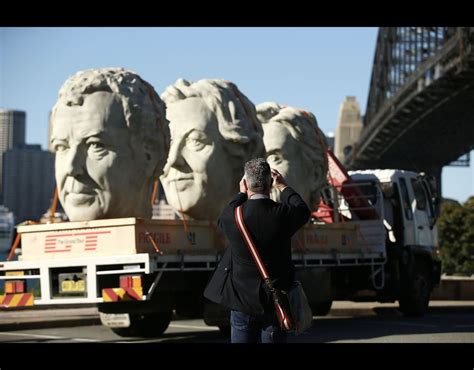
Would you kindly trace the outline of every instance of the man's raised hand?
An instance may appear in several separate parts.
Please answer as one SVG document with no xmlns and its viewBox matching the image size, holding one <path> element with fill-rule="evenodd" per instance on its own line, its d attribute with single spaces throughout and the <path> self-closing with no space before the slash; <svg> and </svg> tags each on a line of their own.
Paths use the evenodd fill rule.
<svg viewBox="0 0 474 370">
<path fill-rule="evenodd" d="M 273 186 L 277 188 L 278 190 L 282 191 L 288 186 L 285 180 L 281 174 L 275 169 L 272 168 L 271 170 L 271 174 L 273 181 Z"/>
<path fill-rule="evenodd" d="M 248 187 L 247 188 L 247 183 L 245 177 L 245 175 L 244 175 L 239 183 L 240 192 L 245 193 L 247 193 Z"/>
</svg>

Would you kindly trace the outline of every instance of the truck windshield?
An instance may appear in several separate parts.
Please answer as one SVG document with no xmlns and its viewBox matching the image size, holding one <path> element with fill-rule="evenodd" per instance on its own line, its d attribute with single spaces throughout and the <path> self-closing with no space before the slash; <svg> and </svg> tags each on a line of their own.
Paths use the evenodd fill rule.
<svg viewBox="0 0 474 370">
<path fill-rule="evenodd" d="M 427 209 L 431 225 L 433 226 L 436 221 L 437 216 L 435 210 L 435 205 L 434 203 L 435 201 L 431 194 L 430 188 L 428 184 L 424 181 L 422 181 L 422 182 L 425 192 L 427 199 Z"/>
<path fill-rule="evenodd" d="M 420 180 L 418 179 L 414 179 L 414 177 L 411 181 L 413 187 L 415 199 L 416 199 L 416 206 L 418 210 L 426 211 L 427 209 L 427 198 L 422 184 Z"/>
<path fill-rule="evenodd" d="M 411 209 L 410 200 L 408 192 L 407 185 L 405 181 L 405 179 L 401 178 L 399 179 L 403 206 L 404 210 L 404 213 L 407 220 L 412 220 L 413 218 L 412 210 Z"/>
</svg>

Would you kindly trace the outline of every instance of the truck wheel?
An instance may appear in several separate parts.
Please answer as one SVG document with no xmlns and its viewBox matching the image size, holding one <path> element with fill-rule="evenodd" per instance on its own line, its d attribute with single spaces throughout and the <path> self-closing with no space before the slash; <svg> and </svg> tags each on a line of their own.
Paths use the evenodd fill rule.
<svg viewBox="0 0 474 370">
<path fill-rule="evenodd" d="M 327 315 L 330 311 L 332 306 L 333 301 L 331 300 L 329 301 L 319 302 L 311 305 L 311 308 L 314 316 L 323 316 Z"/>
<path fill-rule="evenodd" d="M 403 315 L 409 317 L 422 317 L 426 312 L 428 308 L 432 284 L 427 267 L 423 265 L 418 265 L 412 281 L 404 289 L 399 299 L 399 308 Z"/>
<path fill-rule="evenodd" d="M 170 323 L 172 315 L 172 311 L 166 311 L 168 312 L 163 312 L 151 314 L 150 313 L 144 314 L 130 314 L 130 326 L 127 328 L 112 328 L 113 332 L 122 337 L 160 337 L 166 330 Z"/>
<path fill-rule="evenodd" d="M 230 324 L 228 325 L 219 325 L 218 327 L 222 335 L 223 335 L 227 338 L 230 338 L 231 334 L 231 328 Z"/>
<path fill-rule="evenodd" d="M 176 308 L 176 314 L 190 319 L 199 319 L 203 317 L 203 311 L 202 307 L 191 307 L 187 308 Z"/>
</svg>

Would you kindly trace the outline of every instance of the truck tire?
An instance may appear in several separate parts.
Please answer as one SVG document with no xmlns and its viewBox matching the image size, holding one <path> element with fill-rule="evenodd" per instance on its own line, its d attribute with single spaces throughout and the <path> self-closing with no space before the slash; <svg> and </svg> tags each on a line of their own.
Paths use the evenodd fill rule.
<svg viewBox="0 0 474 370">
<path fill-rule="evenodd" d="M 203 311 L 202 307 L 199 307 L 195 306 L 197 307 L 181 308 L 176 308 L 176 314 L 183 317 L 191 319 L 198 319 L 203 318 Z"/>
<path fill-rule="evenodd" d="M 167 311 L 167 312 L 140 314 L 130 314 L 130 326 L 126 328 L 111 328 L 113 332 L 122 337 L 160 337 L 166 330 L 170 323 L 172 315 L 172 311 Z"/>
<path fill-rule="evenodd" d="M 331 300 L 327 301 L 315 303 L 311 305 L 311 308 L 314 316 L 325 316 L 330 312 L 332 305 L 333 301 Z"/>
<path fill-rule="evenodd" d="M 431 278 L 427 266 L 424 264 L 417 264 L 415 272 L 413 276 L 413 280 L 408 283 L 404 288 L 399 299 L 399 309 L 405 317 L 423 317 L 428 308 L 430 295 L 431 294 L 432 284 Z"/>
<path fill-rule="evenodd" d="M 230 322 L 228 325 L 226 324 L 219 325 L 218 327 L 222 335 L 227 338 L 230 338 L 231 334 L 231 329 Z"/>
</svg>

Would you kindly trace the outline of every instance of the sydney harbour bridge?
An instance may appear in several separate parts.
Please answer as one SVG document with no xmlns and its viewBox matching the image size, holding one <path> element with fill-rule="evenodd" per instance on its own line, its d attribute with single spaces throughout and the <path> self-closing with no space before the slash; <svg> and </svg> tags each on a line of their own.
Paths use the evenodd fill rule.
<svg viewBox="0 0 474 370">
<path fill-rule="evenodd" d="M 345 164 L 350 169 L 379 168 L 397 168 L 425 172 L 436 176 L 440 182 L 441 168 L 447 165 L 469 165 L 469 153 L 474 147 L 474 27 L 383 27 L 379 30 L 371 77 L 370 87 L 361 135 L 346 157 Z"/>
</svg>

